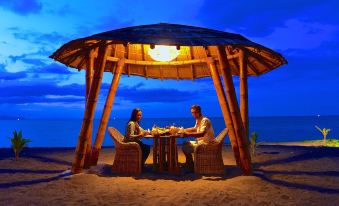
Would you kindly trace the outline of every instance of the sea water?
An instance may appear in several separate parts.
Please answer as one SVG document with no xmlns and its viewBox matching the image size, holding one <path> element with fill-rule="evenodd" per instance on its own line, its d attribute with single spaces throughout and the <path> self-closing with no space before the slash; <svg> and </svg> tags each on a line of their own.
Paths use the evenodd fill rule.
<svg viewBox="0 0 339 206">
<path fill-rule="evenodd" d="M 321 133 L 315 129 L 315 124 L 322 128 L 331 128 L 328 138 L 339 138 L 339 116 L 305 116 L 303 117 L 254 117 L 250 118 L 250 133 L 255 131 L 258 135 L 258 141 L 275 142 L 294 141 L 298 141 L 318 139 L 322 138 Z M 81 119 L 70 119 L 66 120 L 0 120 L 0 147 L 10 147 L 10 139 L 14 130 L 22 130 L 24 138 L 29 138 L 32 142 L 29 143 L 29 147 L 75 147 L 76 145 L 82 121 Z M 173 125 L 187 127 L 193 127 L 195 123 L 194 118 L 143 118 L 140 124 L 144 129 L 151 129 L 153 125 L 163 127 Z M 115 127 L 124 135 L 126 123 L 129 119 L 111 119 L 107 125 Z M 210 118 L 216 135 L 225 127 L 223 118 Z M 103 146 L 112 146 L 113 142 L 108 133 L 106 131 Z M 100 120 L 94 120 L 93 135 L 94 140 L 99 124 Z M 152 140 L 144 140 L 143 141 L 148 144 L 152 144 Z M 228 138 L 224 138 L 227 145 L 229 142 Z M 183 143 L 180 138 L 177 143 Z"/>
</svg>

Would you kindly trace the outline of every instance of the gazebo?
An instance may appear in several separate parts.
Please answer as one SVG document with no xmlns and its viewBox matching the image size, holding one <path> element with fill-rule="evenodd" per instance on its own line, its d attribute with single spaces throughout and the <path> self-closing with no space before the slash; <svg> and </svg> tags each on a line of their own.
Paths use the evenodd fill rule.
<svg viewBox="0 0 339 206">
<path fill-rule="evenodd" d="M 50 57 L 70 67 L 86 70 L 86 105 L 82 125 L 79 136 L 72 168 L 72 174 L 80 173 L 83 169 L 97 164 L 98 159 L 107 125 L 118 86 L 121 74 L 141 76 L 146 78 L 165 79 L 194 79 L 206 77 L 212 77 L 226 126 L 229 130 L 229 136 L 235 159 L 245 175 L 252 175 L 251 159 L 249 151 L 248 130 L 249 126 L 248 117 L 248 99 L 247 76 L 258 76 L 274 69 L 287 62 L 279 53 L 253 42 L 238 34 L 191 26 L 161 23 L 157 24 L 130 27 L 113 30 L 74 40 L 65 44 Z M 114 74 L 104 108 L 95 141 L 92 146 L 92 128 L 95 108 L 104 72 L 110 72 Z M 240 76 L 240 108 L 237 100 L 232 75 Z"/>
</svg>

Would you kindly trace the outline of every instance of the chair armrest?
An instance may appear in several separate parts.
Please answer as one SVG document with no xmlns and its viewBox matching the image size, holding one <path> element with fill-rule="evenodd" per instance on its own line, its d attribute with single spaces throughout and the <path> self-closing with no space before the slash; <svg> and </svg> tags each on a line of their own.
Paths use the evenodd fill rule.
<svg viewBox="0 0 339 206">
<path fill-rule="evenodd" d="M 141 154 L 141 149 L 139 144 L 135 142 L 128 142 L 126 143 L 118 143 L 120 144 L 116 145 L 116 149 L 117 148 L 124 150 L 136 150 L 140 152 Z"/>
</svg>

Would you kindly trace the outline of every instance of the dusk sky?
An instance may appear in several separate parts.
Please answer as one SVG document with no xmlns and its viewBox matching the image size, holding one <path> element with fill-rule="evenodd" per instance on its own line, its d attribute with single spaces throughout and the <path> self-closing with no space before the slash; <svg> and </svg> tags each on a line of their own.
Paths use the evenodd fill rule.
<svg viewBox="0 0 339 206">
<path fill-rule="evenodd" d="M 249 116 L 282 116 L 318 115 L 339 115 L 339 3 L 335 0 L 302 0 L 268 1 L 261 0 L 247 1 L 198 0 L 144 1 L 129 0 L 117 1 L 60 0 L 56 1 L 30 0 L 0 0 L 0 118 L 82 118 L 84 110 L 85 72 L 69 68 L 49 58 L 52 53 L 62 45 L 73 39 L 84 37 L 97 33 L 123 27 L 164 22 L 198 26 L 242 34 L 249 39 L 281 53 L 288 60 L 287 64 L 259 77 L 249 77 Z M 133 108 L 140 107 L 144 113 L 144 117 L 190 117 L 189 107 L 193 104 L 200 104 L 206 116 L 222 116 L 212 80 L 208 78 L 193 81 L 157 80 L 123 76 L 120 82 L 111 117 L 128 117 Z M 96 119 L 100 117 L 112 75 L 105 72 L 96 112 Z M 234 77 L 237 91 L 239 83 L 238 77 Z"/>
</svg>

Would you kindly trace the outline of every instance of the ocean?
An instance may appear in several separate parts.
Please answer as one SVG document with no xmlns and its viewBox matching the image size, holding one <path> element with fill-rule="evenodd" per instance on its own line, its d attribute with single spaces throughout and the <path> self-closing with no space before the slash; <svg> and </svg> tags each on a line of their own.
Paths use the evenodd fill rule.
<svg viewBox="0 0 339 206">
<path fill-rule="evenodd" d="M 315 129 L 315 124 L 322 128 L 331 128 L 328 138 L 339 138 L 339 116 L 301 116 L 299 117 L 254 117 L 250 118 L 250 133 L 255 131 L 258 135 L 258 142 L 264 141 L 269 142 L 300 141 L 306 140 L 321 139 L 322 137 L 321 133 Z M 76 147 L 79 132 L 81 127 L 81 119 L 70 120 L 0 120 L 0 148 L 10 147 L 10 138 L 14 130 L 22 130 L 24 138 L 28 138 L 33 141 L 29 143 L 29 147 Z M 152 128 L 153 125 L 162 126 L 173 125 L 187 127 L 193 127 L 196 121 L 192 118 L 169 118 L 165 119 L 159 118 L 143 118 L 140 124 L 144 129 Z M 127 119 L 110 119 L 108 126 L 116 127 L 123 135 Z M 224 122 L 222 118 L 210 118 L 212 122 L 216 135 L 225 127 Z M 113 142 L 106 131 L 103 146 L 112 146 Z M 94 140 L 100 120 L 94 120 L 94 127 L 93 140 Z M 152 140 L 142 140 L 148 144 L 152 144 Z M 224 143 L 229 143 L 228 137 Z M 179 144 L 183 142 L 179 141 Z"/>
</svg>

